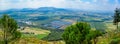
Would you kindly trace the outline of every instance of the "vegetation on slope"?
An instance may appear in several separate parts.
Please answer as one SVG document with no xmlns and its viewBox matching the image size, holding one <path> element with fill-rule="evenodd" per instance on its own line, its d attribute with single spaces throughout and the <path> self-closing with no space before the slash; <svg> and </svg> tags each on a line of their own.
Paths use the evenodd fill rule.
<svg viewBox="0 0 120 44">
<path fill-rule="evenodd" d="M 2 19 L 1 17 L 0 20 L 0 28 L 3 30 L 1 30 L 3 33 L 2 37 L 3 35 L 3 39 L 2 42 L 3 40 L 2 44 L 7 44 L 13 40 L 19 39 L 21 37 L 21 33 L 18 31 L 17 30 L 18 26 L 16 21 L 12 18 L 7 15 L 3 15 Z"/>
</svg>

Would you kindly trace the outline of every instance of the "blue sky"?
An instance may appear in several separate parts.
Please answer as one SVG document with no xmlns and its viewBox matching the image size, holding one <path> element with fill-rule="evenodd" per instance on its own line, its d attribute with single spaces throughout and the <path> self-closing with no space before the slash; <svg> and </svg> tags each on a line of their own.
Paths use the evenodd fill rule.
<svg viewBox="0 0 120 44">
<path fill-rule="evenodd" d="M 0 0 L 0 10 L 12 9 L 16 8 L 15 9 L 30 8 L 34 8 L 45 7 L 50 7 L 65 8 L 75 9 L 90 10 L 98 10 L 109 11 L 113 11 L 117 6 L 119 9 L 120 5 L 120 0 Z"/>
</svg>

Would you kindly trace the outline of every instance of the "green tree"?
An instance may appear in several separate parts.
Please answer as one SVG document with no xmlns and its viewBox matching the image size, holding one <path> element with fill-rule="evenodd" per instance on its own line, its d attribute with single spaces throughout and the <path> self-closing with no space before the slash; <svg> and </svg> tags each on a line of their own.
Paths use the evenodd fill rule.
<svg viewBox="0 0 120 44">
<path fill-rule="evenodd" d="M 78 22 L 74 25 L 68 26 L 65 30 L 62 36 L 64 40 L 66 43 L 67 44 L 91 44 L 89 40 L 91 39 L 87 37 L 89 33 L 90 29 L 91 29 L 89 24 L 85 22 Z"/>
<path fill-rule="evenodd" d="M 4 35 L 4 44 L 9 44 L 7 43 L 18 38 L 20 38 L 21 34 L 19 31 L 17 31 L 18 26 L 16 21 L 12 18 L 7 15 L 3 15 L 3 16 L 0 20 L 0 25 L 2 29 L 3 33 L 4 31 L 3 37 Z"/>
<path fill-rule="evenodd" d="M 118 28 L 118 24 L 120 21 L 120 9 L 116 8 L 114 15 L 113 19 L 114 18 L 113 22 L 115 26 L 116 24 L 117 26 L 117 30 Z"/>
<path fill-rule="evenodd" d="M 102 36 L 102 32 L 98 30 L 93 30 L 95 31 L 91 30 L 89 35 L 86 37 L 88 37 L 92 39 L 93 39 L 94 43 L 95 44 L 96 44 L 98 40 L 97 37 Z"/>
</svg>

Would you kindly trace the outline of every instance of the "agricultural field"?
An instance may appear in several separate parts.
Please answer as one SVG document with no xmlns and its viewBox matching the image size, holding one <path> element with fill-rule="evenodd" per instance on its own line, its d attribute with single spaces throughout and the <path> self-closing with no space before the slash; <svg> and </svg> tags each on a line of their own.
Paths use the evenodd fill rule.
<svg viewBox="0 0 120 44">
<path fill-rule="evenodd" d="M 47 36 L 50 32 L 50 31 L 37 28 L 33 28 L 27 27 L 23 30 L 20 30 L 20 31 L 22 34 L 22 38 L 26 38 L 33 37 L 40 39 L 41 39 Z"/>
<path fill-rule="evenodd" d="M 38 28 L 35 28 L 27 27 L 23 30 L 18 30 L 22 33 L 22 37 L 18 40 L 10 42 L 10 44 L 14 44 L 12 43 L 17 44 L 22 44 L 20 43 L 25 44 L 65 44 L 65 42 L 61 40 L 57 41 L 55 39 L 58 39 L 53 37 L 56 37 L 60 38 L 61 34 L 60 36 L 58 35 L 63 33 L 64 32 L 60 33 L 62 31 L 55 31 L 54 29 L 54 33 L 52 30 L 52 32 L 50 31 Z M 49 37 L 51 38 L 46 39 L 44 38 Z M 56 41 L 51 41 L 49 40 L 54 40 Z M 27 33 L 26 34 L 26 32 L 27 32 Z M 34 33 L 34 34 L 33 35 L 33 33 Z M 51 36 L 51 34 L 52 34 L 52 35 Z M 57 35 L 58 36 L 56 36 L 56 35 Z"/>
<path fill-rule="evenodd" d="M 106 23 L 105 25 L 107 26 L 107 30 L 105 31 L 109 31 L 116 30 L 116 26 L 114 25 L 112 24 L 114 23 Z"/>
<path fill-rule="evenodd" d="M 18 40 L 14 42 L 13 40 L 13 43 L 18 44 L 65 44 L 61 36 L 62 36 L 63 33 L 65 28 L 70 25 L 75 24 L 77 22 L 86 22 L 90 23 L 92 29 L 97 30 L 99 30 L 105 32 L 105 31 L 109 32 L 116 29 L 116 26 L 112 24 L 114 23 L 110 22 L 114 19 L 112 19 L 113 14 L 110 12 L 104 12 L 106 13 L 100 12 L 87 11 L 77 10 L 78 11 L 61 8 L 49 7 L 44 7 L 40 8 L 33 9 L 29 8 L 25 8 L 18 10 L 19 9 L 8 10 L 1 12 L 0 11 L 0 16 L 1 18 L 2 14 L 6 13 L 7 14 L 13 18 L 17 21 L 19 26 L 22 27 L 26 27 L 23 30 L 19 29 L 19 30 L 22 34 L 21 38 Z M 101 36 L 99 37 L 98 38 L 100 42 L 97 44 L 109 44 L 102 41 L 105 41 L 107 42 L 112 39 L 105 38 L 109 36 L 102 37 L 104 36 Z M 3 33 L 4 32 L 0 32 L 0 39 L 1 37 Z M 12 44 L 12 42 L 10 43 Z"/>
<path fill-rule="evenodd" d="M 91 28 L 95 28 L 96 30 L 105 31 L 107 28 L 105 24 L 106 23 L 100 22 L 92 22 L 90 23 L 91 27 Z"/>
</svg>

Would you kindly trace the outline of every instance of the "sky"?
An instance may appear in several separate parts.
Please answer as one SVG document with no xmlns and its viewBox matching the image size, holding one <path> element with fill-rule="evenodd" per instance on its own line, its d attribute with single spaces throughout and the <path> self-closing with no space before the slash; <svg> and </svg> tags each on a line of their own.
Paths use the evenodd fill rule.
<svg viewBox="0 0 120 44">
<path fill-rule="evenodd" d="M 36 8 L 45 7 L 49 7 L 64 8 L 73 9 L 88 10 L 93 10 L 108 11 L 112 11 L 116 8 L 120 8 L 120 0 L 0 0 L 0 10 L 15 9 L 30 8 Z"/>
</svg>

